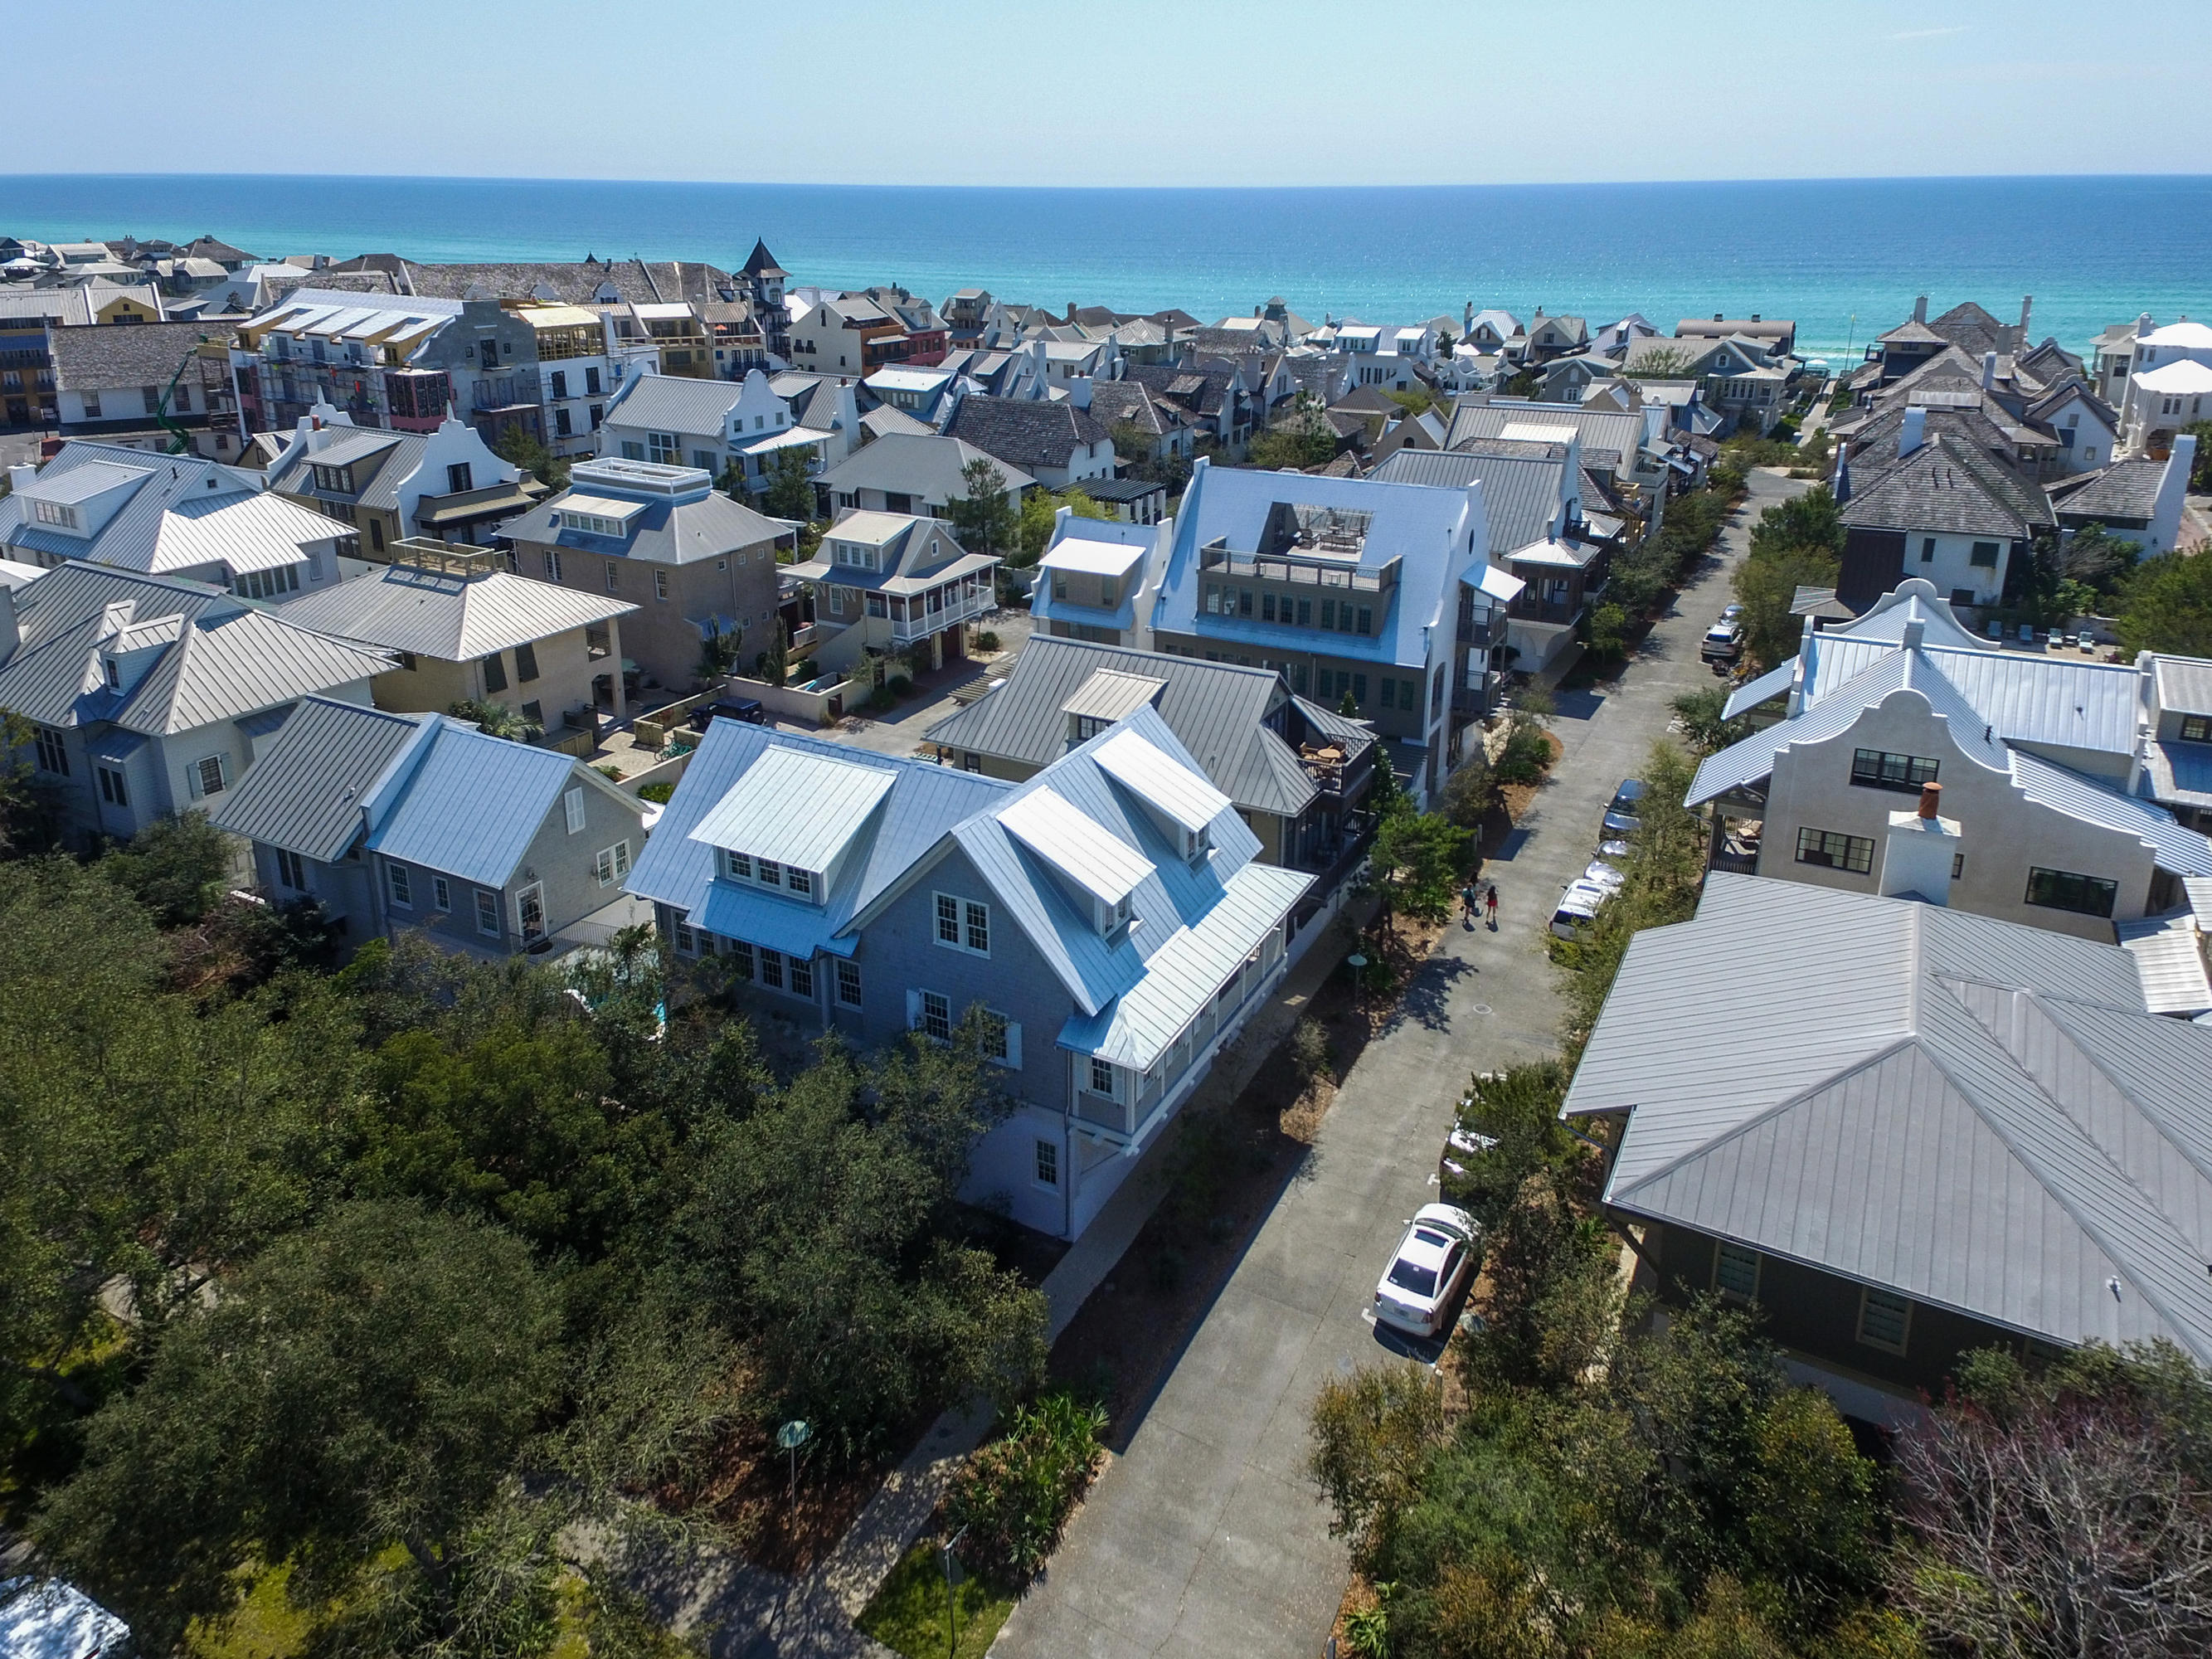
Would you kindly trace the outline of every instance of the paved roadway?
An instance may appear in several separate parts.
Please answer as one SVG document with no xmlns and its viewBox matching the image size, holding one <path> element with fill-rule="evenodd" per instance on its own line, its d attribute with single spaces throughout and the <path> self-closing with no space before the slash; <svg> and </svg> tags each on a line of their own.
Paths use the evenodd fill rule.
<svg viewBox="0 0 2212 1659">
<path fill-rule="evenodd" d="M 1184 1351 L 1122 1455 L 1106 1470 L 1042 1581 L 1017 1608 L 992 1650 L 995 1659 L 1136 1659 L 1136 1656 L 1237 1656 L 1242 1659 L 1315 1659 L 1322 1650 L 1347 1575 L 1346 1558 L 1304 1473 L 1309 1404 L 1322 1382 L 1405 1351 L 1376 1334 L 1365 1316 L 1376 1275 L 1412 1210 L 1426 1200 L 1460 1083 L 1472 1072 L 1555 1054 L 1559 1006 L 1541 939 L 1559 888 L 1590 858 L 1603 803 L 1667 726 L 1676 692 L 1713 682 L 1696 654 L 1699 636 L 1727 596 L 1723 570 L 1745 550 L 1749 525 L 1764 506 L 1808 487 L 1762 471 L 1725 535 L 1723 553 L 1682 596 L 1613 689 L 1563 696 L 1554 727 L 1565 747 L 1554 776 L 1488 871 L 1501 888 L 1500 932 L 1452 930 L 1413 987 L 1405 1018 L 1366 1048 L 1340 1091 L 1306 1169 L 1284 1195 Z"/>
</svg>

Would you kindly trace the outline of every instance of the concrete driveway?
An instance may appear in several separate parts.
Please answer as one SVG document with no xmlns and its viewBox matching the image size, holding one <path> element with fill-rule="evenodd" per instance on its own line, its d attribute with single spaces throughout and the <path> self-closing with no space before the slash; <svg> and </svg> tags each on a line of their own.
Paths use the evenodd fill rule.
<svg viewBox="0 0 2212 1659">
<path fill-rule="evenodd" d="M 1613 688 L 1563 697 L 1554 727 L 1565 750 L 1549 784 L 1488 871 L 1500 884 L 1500 930 L 1453 928 L 1412 986 L 1404 1018 L 1366 1048 L 1341 1089 L 1303 1172 L 1279 1202 L 1146 1413 L 1127 1451 L 1103 1475 L 1045 1576 L 1015 1611 L 992 1650 L 995 1659 L 1128 1659 L 1153 1655 L 1313 1659 L 1322 1651 L 1347 1577 L 1347 1559 L 1304 1472 L 1310 1403 L 1323 1380 L 1401 1356 L 1433 1364 L 1433 1353 L 1376 1334 L 1368 1313 L 1376 1279 L 1413 1211 L 1431 1195 L 1437 1158 L 1468 1073 L 1555 1054 L 1559 1006 L 1541 941 L 1559 886 L 1590 859 L 1603 804 L 1667 726 L 1676 692 L 1714 682 L 1696 653 L 1702 632 L 1728 597 L 1724 571 L 1745 550 L 1749 524 L 1765 506 L 1808 487 L 1762 471 L 1724 538 L 1724 555 L 1691 585 Z"/>
</svg>

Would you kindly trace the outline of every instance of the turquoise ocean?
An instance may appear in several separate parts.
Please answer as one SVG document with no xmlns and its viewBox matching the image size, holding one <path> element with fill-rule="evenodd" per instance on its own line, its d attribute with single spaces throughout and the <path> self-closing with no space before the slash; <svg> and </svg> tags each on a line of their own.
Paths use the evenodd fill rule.
<svg viewBox="0 0 2212 1659">
<path fill-rule="evenodd" d="M 1147 190 L 884 187 L 362 177 L 0 175 L 0 234 L 55 240 L 135 234 L 181 240 L 208 231 L 258 254 L 395 252 L 424 262 L 641 256 L 696 259 L 733 269 L 762 236 L 796 282 L 844 288 L 895 282 L 938 301 L 966 285 L 1056 310 L 1072 301 L 1136 312 L 1176 305 L 1209 322 L 1280 295 L 1302 315 L 1400 322 L 1483 306 L 1583 314 L 1595 325 L 1638 311 L 1668 332 L 1682 316 L 1759 313 L 1797 320 L 1801 350 L 1843 364 L 1928 294 L 1933 313 L 1972 298 L 2009 323 L 2033 295 L 2033 331 L 2080 351 L 2103 325 L 2136 316 L 2212 318 L 2212 178 L 2180 176 L 1943 179 L 1507 186 Z"/>
</svg>

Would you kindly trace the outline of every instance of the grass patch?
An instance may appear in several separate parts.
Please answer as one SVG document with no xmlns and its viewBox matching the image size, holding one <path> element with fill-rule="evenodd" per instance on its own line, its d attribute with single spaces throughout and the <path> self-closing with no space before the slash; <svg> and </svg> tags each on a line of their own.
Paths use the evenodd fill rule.
<svg viewBox="0 0 2212 1659">
<path fill-rule="evenodd" d="M 945 1659 L 948 1631 L 946 1588 L 936 1538 L 926 1537 L 907 1552 L 855 1622 L 860 1631 L 909 1659 Z M 972 1575 L 955 1588 L 959 1643 L 952 1659 L 982 1659 L 1011 1612 L 1014 1598 Z"/>
<path fill-rule="evenodd" d="M 289 1659 L 305 1650 L 314 1624 L 314 1612 L 294 1605 L 287 1591 L 292 1569 L 289 1564 L 259 1573 L 234 1617 L 217 1627 L 195 1621 L 185 1646 L 192 1659 Z"/>
</svg>

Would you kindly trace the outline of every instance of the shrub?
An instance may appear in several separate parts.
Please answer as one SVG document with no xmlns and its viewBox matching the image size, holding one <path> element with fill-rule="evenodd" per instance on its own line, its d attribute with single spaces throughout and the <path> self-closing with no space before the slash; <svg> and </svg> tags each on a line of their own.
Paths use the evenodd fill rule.
<svg viewBox="0 0 2212 1659">
<path fill-rule="evenodd" d="M 611 781 L 619 782 L 624 775 L 621 769 L 613 765 L 609 764 L 595 766 L 592 769 L 607 777 Z"/>
<path fill-rule="evenodd" d="M 672 799 L 676 785 L 670 781 L 656 781 L 641 786 L 637 792 L 640 799 L 657 804 L 665 804 Z"/>
<path fill-rule="evenodd" d="M 1549 742 L 1540 726 L 1516 721 L 1492 769 L 1495 778 L 1504 784 L 1532 785 L 1540 782 L 1553 761 Z"/>
<path fill-rule="evenodd" d="M 913 680 L 906 675 L 894 675 L 887 683 L 887 688 L 895 699 L 903 699 L 912 695 L 914 689 Z"/>
<path fill-rule="evenodd" d="M 986 653 L 995 653 L 1001 647 L 999 637 L 994 631 L 984 630 L 977 634 L 975 642 L 976 650 Z"/>
<path fill-rule="evenodd" d="M 1291 1054 L 1294 1066 L 1302 1083 L 1310 1085 L 1316 1079 L 1330 1074 L 1332 1056 L 1326 1030 L 1317 1020 L 1304 1017 L 1297 1022 L 1291 1036 Z"/>
<path fill-rule="evenodd" d="M 876 688 L 867 699 L 868 706 L 878 711 L 888 711 L 895 707 L 897 700 L 896 694 L 889 685 Z"/>
<path fill-rule="evenodd" d="M 963 1532 L 958 1553 L 971 1571 L 1013 1589 L 1035 1576 L 1057 1543 L 1069 1512 L 1091 1482 L 1103 1455 L 1099 1437 L 1107 1422 L 1103 1408 L 1081 1403 L 1066 1392 L 1053 1392 L 1014 1412 L 1004 1436 L 978 1449 L 955 1478 L 945 1503 L 950 1524 Z"/>
</svg>

